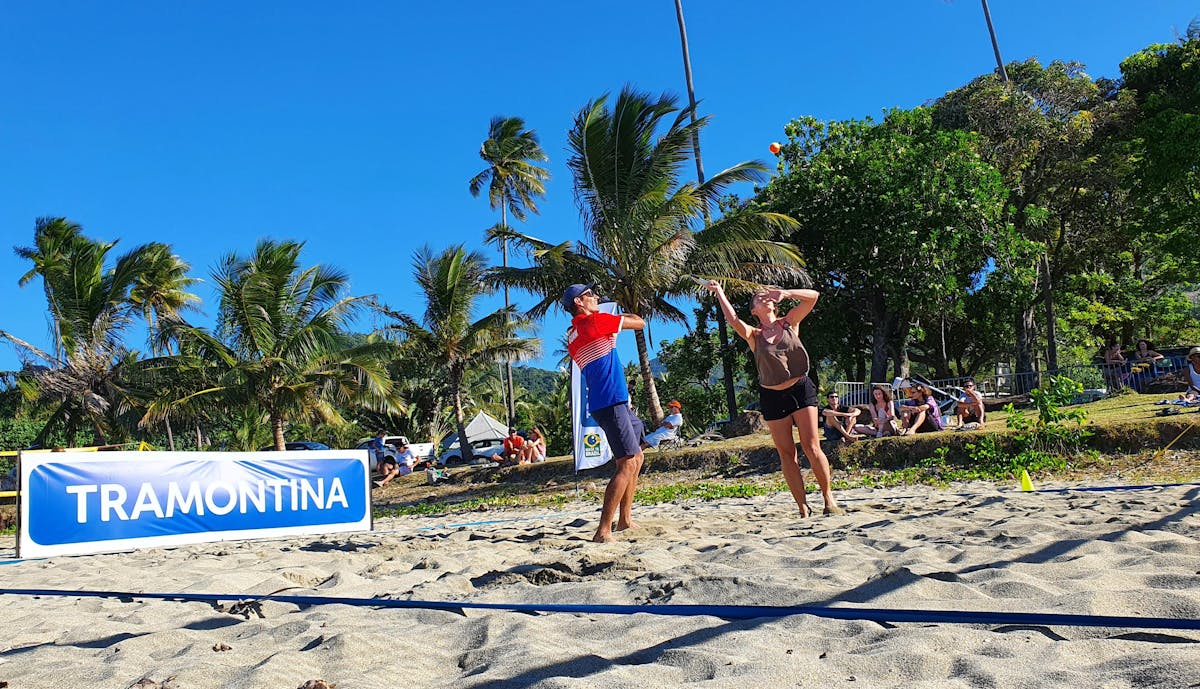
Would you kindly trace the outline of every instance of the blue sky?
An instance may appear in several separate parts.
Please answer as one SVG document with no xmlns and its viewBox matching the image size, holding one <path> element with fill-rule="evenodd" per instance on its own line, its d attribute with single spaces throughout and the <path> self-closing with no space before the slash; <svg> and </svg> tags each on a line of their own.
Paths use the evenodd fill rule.
<svg viewBox="0 0 1200 689">
<path fill-rule="evenodd" d="M 493 115 L 520 115 L 541 137 L 553 176 L 541 211 L 524 227 L 530 234 L 557 241 L 581 236 L 567 168 L 566 135 L 573 115 L 587 100 L 631 82 L 645 91 L 685 93 L 672 0 L 618 0 L 589 4 L 552 0 L 440 3 L 356 2 L 113 2 L 6 3 L 0 7 L 0 180 L 0 328 L 46 347 L 48 328 L 40 283 L 18 288 L 16 278 L 28 268 L 8 247 L 30 244 L 36 216 L 67 215 L 96 239 L 121 239 L 120 250 L 150 241 L 168 241 L 202 279 L 223 253 L 248 251 L 261 236 L 304 240 L 306 263 L 327 262 L 350 272 L 354 294 L 375 294 L 395 308 L 419 315 L 422 305 L 411 278 L 411 253 L 425 242 L 438 250 L 456 242 L 482 248 L 483 230 L 497 220 L 485 201 L 468 195 L 467 180 L 483 166 L 476 153 Z M 873 116 L 890 107 L 914 107 L 995 68 L 980 5 L 972 0 L 923 0 L 811 3 L 777 0 L 740 3 L 688 0 L 685 6 L 697 94 L 712 122 L 701 139 L 707 170 L 769 156 L 767 148 L 790 119 L 807 114 L 826 119 Z M 1180 0 L 993 0 L 990 5 L 1005 59 L 1081 60 L 1093 76 L 1117 76 L 1120 59 L 1150 43 L 1171 41 L 1200 11 L 1200 6 Z M 546 355 L 534 364 L 549 367 L 566 318 L 555 313 L 542 324 Z M 208 323 L 215 301 L 208 283 L 196 289 L 207 305 L 196 321 Z M 681 334 L 677 327 L 651 323 L 653 343 Z M 20 365 L 12 348 L 0 345 L 0 371 Z M 632 338 L 624 338 L 622 357 L 633 359 Z"/>
</svg>

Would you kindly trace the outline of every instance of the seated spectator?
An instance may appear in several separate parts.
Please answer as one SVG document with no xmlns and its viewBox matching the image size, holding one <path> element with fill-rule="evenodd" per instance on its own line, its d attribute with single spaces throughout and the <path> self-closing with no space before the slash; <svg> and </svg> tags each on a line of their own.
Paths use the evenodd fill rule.
<svg viewBox="0 0 1200 689">
<path fill-rule="evenodd" d="M 977 389 L 975 379 L 967 378 L 963 384 L 964 393 L 958 402 L 957 409 L 960 428 L 964 428 L 968 424 L 975 424 L 974 428 L 980 428 L 984 427 L 985 411 L 982 397 Z"/>
<path fill-rule="evenodd" d="M 854 432 L 878 438 L 898 434 L 898 427 L 893 406 L 893 400 L 889 390 L 885 387 L 877 385 L 872 388 L 872 401 L 870 405 L 871 425 L 861 424 L 855 425 Z"/>
<path fill-rule="evenodd" d="M 537 463 L 544 462 L 546 458 L 546 443 L 544 435 L 539 428 L 536 427 L 531 430 L 523 448 L 520 463 Z"/>
<path fill-rule="evenodd" d="M 938 405 L 930 390 L 922 384 L 905 380 L 900 383 L 899 388 L 904 389 L 909 399 L 900 408 L 902 430 L 898 435 L 911 435 L 917 433 L 935 432 L 943 430 L 943 424 Z"/>
<path fill-rule="evenodd" d="M 395 457 L 399 475 L 406 475 L 412 472 L 416 462 L 416 458 L 407 444 L 399 444 Z"/>
<path fill-rule="evenodd" d="M 1153 350 L 1148 340 L 1140 339 L 1137 343 L 1137 347 L 1133 355 L 1134 360 L 1138 362 L 1151 363 L 1156 363 L 1166 358 L 1163 355 Z"/>
<path fill-rule="evenodd" d="M 439 468 L 431 464 L 425 469 L 427 484 L 431 485 L 435 485 L 440 482 L 453 482 L 458 478 L 451 475 L 448 470 Z"/>
<path fill-rule="evenodd" d="M 683 420 L 681 412 L 681 403 L 677 400 L 673 400 L 667 404 L 668 413 L 656 429 L 645 435 L 641 444 L 642 449 L 653 447 L 657 448 L 661 442 L 677 438 L 678 430 L 683 425 Z"/>
<path fill-rule="evenodd" d="M 1188 387 L 1180 396 L 1179 401 L 1190 404 L 1195 402 L 1200 401 L 1200 347 L 1192 347 L 1187 356 Z"/>
<path fill-rule="evenodd" d="M 826 440 L 839 444 L 844 444 L 862 437 L 853 433 L 854 423 L 861 411 L 857 408 L 850 408 L 844 405 L 840 405 L 840 396 L 835 390 L 827 394 L 827 407 L 821 412 L 824 419 L 824 434 Z"/>
<path fill-rule="evenodd" d="M 503 445 L 502 452 L 491 456 L 491 460 L 500 464 L 500 466 L 513 466 L 519 464 L 521 460 L 522 451 L 525 444 L 525 439 L 519 435 L 515 426 L 508 429 L 509 434 L 503 441 Z"/>
<path fill-rule="evenodd" d="M 416 462 L 415 458 L 408 446 L 402 444 L 396 450 L 394 456 L 388 455 L 376 466 L 382 478 L 374 482 L 375 488 L 381 488 L 391 482 L 394 478 L 412 473 L 413 467 Z"/>
<path fill-rule="evenodd" d="M 1124 387 L 1126 359 L 1122 352 L 1118 341 L 1110 340 L 1104 354 L 1104 368 L 1107 387 L 1111 390 L 1118 390 Z"/>
</svg>

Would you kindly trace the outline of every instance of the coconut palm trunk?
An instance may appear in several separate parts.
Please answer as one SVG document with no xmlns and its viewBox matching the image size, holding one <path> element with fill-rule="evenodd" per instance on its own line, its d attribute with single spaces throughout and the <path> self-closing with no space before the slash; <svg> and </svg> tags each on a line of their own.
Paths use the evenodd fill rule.
<svg viewBox="0 0 1200 689">
<path fill-rule="evenodd" d="M 505 380 L 505 395 L 507 419 L 507 425 L 512 426 L 515 422 L 515 414 L 514 391 L 511 362 L 506 360 L 504 364 Z M 502 264 L 504 268 L 508 267 L 507 239 L 502 239 L 500 244 L 502 259 Z M 509 291 L 509 287 L 506 283 L 503 287 L 505 310 L 511 307 Z M 501 205 L 502 213 L 502 225 L 507 229 L 507 201 Z"/>
<path fill-rule="evenodd" d="M 284 433 L 284 420 L 282 416 L 273 413 L 271 416 L 271 424 L 274 444 L 277 451 L 282 451 L 286 449 Z"/>
<path fill-rule="evenodd" d="M 461 456 L 464 463 L 471 463 L 474 458 L 473 448 L 467 435 L 466 430 L 465 416 L 462 402 L 461 385 L 461 381 L 451 382 L 452 392 L 451 390 L 452 404 L 455 417 L 456 428 Z"/>
<path fill-rule="evenodd" d="M 174 441 L 173 432 L 169 418 L 164 419 L 166 434 L 167 432 L 168 443 L 168 447 L 170 451 L 175 451 L 175 445 Z"/>
<path fill-rule="evenodd" d="M 663 416 L 654 378 L 650 366 L 650 360 L 647 340 L 644 330 L 638 330 L 634 332 L 639 358 L 639 367 L 646 393 L 647 403 L 652 419 L 652 427 L 656 427 L 662 422 Z"/>
<path fill-rule="evenodd" d="M 476 197 L 487 182 L 490 207 L 494 209 L 499 207 L 502 213 L 501 229 L 507 234 L 508 229 L 507 218 L 509 209 L 517 221 L 525 221 L 527 210 L 537 213 L 535 199 L 545 194 L 544 181 L 549 178 L 549 172 L 535 163 L 548 160 L 538 141 L 536 133 L 526 129 L 521 118 L 496 116 L 490 122 L 488 138 L 481 145 L 480 156 L 488 166 L 469 181 L 469 192 Z M 508 424 L 513 426 L 515 414 L 515 397 L 511 361 L 505 359 L 504 364 L 505 408 Z M 503 237 L 499 241 L 503 268 L 508 269 L 507 239 Z M 508 285 L 504 284 L 505 309 L 509 309 L 511 305 Z"/>
<path fill-rule="evenodd" d="M 981 0 L 982 6 L 994 53 L 998 69 L 1002 80 L 1006 84 L 1010 82 L 1002 59 L 987 0 Z"/>
<path fill-rule="evenodd" d="M 734 386 L 732 354 L 727 324 L 721 309 L 716 309 L 715 317 L 718 327 L 723 382 L 725 393 L 728 418 L 732 419 L 737 411 Z M 681 0 L 675 0 L 676 13 L 680 36 L 687 91 L 691 110 L 690 119 L 694 126 L 697 120 L 695 92 L 690 61 L 690 53 Z M 705 183 L 705 177 L 699 139 L 699 128 L 695 128 L 691 136 L 698 181 L 701 185 Z M 707 206 L 704 211 L 705 225 L 709 224 L 711 218 Z"/>
</svg>

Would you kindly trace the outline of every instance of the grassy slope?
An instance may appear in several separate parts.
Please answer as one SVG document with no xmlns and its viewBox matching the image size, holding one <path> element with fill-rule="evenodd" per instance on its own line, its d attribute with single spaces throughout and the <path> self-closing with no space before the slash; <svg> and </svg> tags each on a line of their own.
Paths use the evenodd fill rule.
<svg viewBox="0 0 1200 689">
<path fill-rule="evenodd" d="M 1161 396 L 1128 394 L 1080 406 L 1088 415 L 1087 423 L 1094 433 L 1088 444 L 1094 451 L 1069 458 L 1063 470 L 1035 476 L 1035 480 L 1103 480 L 1129 482 L 1171 482 L 1200 480 L 1200 414 L 1192 410 L 1165 419 L 1154 415 L 1164 407 L 1153 405 Z M 506 469 L 463 470 L 461 484 L 427 486 L 422 475 L 409 476 L 374 495 L 378 514 L 437 514 L 514 506 L 557 506 L 576 499 L 598 502 L 611 468 L 606 467 L 575 477 L 570 459 L 562 456 L 539 465 Z M 645 503 L 689 498 L 712 499 L 721 497 L 753 495 L 787 490 L 778 471 L 778 457 L 768 435 L 753 435 L 681 450 L 649 453 L 636 500 Z M 859 442 L 832 455 L 836 488 L 917 483 L 941 485 L 954 480 L 970 479 L 1013 480 L 1006 475 L 981 473 L 973 467 L 973 456 L 967 445 L 991 434 L 1001 441 L 1011 436 L 1005 412 L 991 414 L 985 431 L 942 433 Z M 944 462 L 928 461 L 941 446 L 946 448 Z"/>
<path fill-rule="evenodd" d="M 1190 409 L 1177 416 L 1161 418 L 1154 415 L 1163 408 L 1153 403 L 1165 397 L 1130 394 L 1079 406 L 1088 413 L 1088 424 L 1095 433 L 1088 443 L 1095 451 L 1070 458 L 1063 470 L 1035 475 L 1035 480 L 1104 480 L 1137 483 L 1200 481 L 1200 413 Z M 556 507 L 573 500 L 599 501 L 612 468 L 605 467 L 575 476 L 570 458 L 557 456 L 543 464 L 505 469 L 458 469 L 459 484 L 427 486 L 422 473 L 403 477 L 372 495 L 377 514 L 437 514 L 472 511 L 511 506 Z M 680 450 L 648 453 L 636 501 L 650 503 L 689 498 L 711 499 L 786 491 L 772 443 L 768 435 L 752 435 Z M 1002 440 L 1010 434 L 1005 413 L 991 413 L 986 430 L 962 433 L 950 432 L 860 442 L 831 454 L 836 488 L 918 483 L 939 485 L 965 479 L 1012 481 L 1010 476 L 981 473 L 974 469 L 972 452 L 966 446 L 990 435 Z M 0 507 L 0 528 L 8 526 L 12 507 Z M 945 462 L 929 463 L 936 449 L 947 448 Z"/>
</svg>

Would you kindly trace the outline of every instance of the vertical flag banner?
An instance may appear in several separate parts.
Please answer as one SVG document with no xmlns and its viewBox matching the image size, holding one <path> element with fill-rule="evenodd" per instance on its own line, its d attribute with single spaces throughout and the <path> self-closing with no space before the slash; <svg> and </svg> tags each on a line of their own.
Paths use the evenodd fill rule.
<svg viewBox="0 0 1200 689">
<path fill-rule="evenodd" d="M 586 383 L 578 366 L 573 361 L 571 365 L 572 387 L 572 423 L 574 442 L 575 471 L 601 466 L 612 460 L 612 453 L 602 430 L 591 416 L 588 408 Z M 614 301 L 599 304 L 600 311 L 607 313 L 616 313 L 619 309 Z"/>
<path fill-rule="evenodd" d="M 219 453 L 199 452 L 21 453 L 21 519 L 18 549 L 22 558 L 102 552 L 238 539 L 372 529 L 366 450 L 332 451 Z"/>
</svg>

